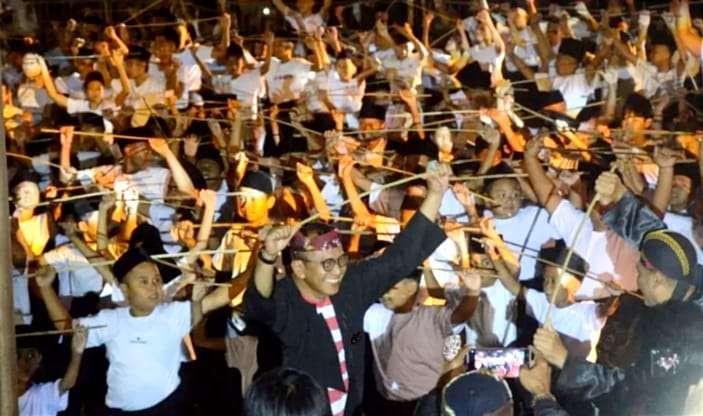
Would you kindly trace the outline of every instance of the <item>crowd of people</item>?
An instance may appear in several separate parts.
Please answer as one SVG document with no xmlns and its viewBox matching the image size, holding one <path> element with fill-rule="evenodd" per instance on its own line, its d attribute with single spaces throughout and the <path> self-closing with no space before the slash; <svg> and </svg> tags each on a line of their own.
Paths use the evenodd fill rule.
<svg viewBox="0 0 703 416">
<path fill-rule="evenodd" d="M 184 3 L 157 1 L 133 15 L 108 21 L 90 11 L 58 25 L 38 22 L 36 31 L 2 31 L 2 86 L 10 197 L 13 300 L 17 347 L 17 390 L 19 415 L 249 415 L 703 415 L 703 100 L 697 89 L 703 77 L 703 11 L 685 0 L 667 3 L 629 0 L 585 1 L 363 1 L 301 0 L 249 5 L 269 17 L 266 26 L 252 30 L 237 2 L 220 2 L 216 10 L 193 17 Z"/>
</svg>

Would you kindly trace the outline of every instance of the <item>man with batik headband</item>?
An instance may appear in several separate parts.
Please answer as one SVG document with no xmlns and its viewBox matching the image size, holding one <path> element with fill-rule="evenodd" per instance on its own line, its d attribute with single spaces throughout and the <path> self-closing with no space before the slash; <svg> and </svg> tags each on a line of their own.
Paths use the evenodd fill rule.
<svg viewBox="0 0 703 416">
<path fill-rule="evenodd" d="M 395 284 L 413 272 L 421 263 L 446 237 L 443 231 L 434 223 L 441 200 L 448 186 L 448 167 L 432 163 L 427 176 L 428 192 L 422 206 L 406 228 L 380 256 L 350 264 L 337 232 L 329 226 L 318 223 L 307 224 L 298 231 L 293 227 L 280 227 L 263 232 L 264 244 L 258 255 L 253 280 L 244 297 L 246 316 L 249 320 L 261 322 L 271 328 L 283 344 L 283 365 L 307 372 L 327 389 L 333 415 L 354 414 L 361 402 L 363 384 L 364 348 L 363 319 L 366 309 Z M 280 252 L 289 245 L 291 278 L 274 279 L 274 266 Z"/>
</svg>

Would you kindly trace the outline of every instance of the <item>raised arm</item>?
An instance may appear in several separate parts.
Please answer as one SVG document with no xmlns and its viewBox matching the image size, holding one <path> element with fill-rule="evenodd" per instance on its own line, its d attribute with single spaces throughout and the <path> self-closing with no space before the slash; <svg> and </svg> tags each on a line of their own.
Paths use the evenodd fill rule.
<svg viewBox="0 0 703 416">
<path fill-rule="evenodd" d="M 538 158 L 539 151 L 543 148 L 544 142 L 543 137 L 537 137 L 527 143 L 523 162 L 523 166 L 528 175 L 531 184 L 541 205 L 551 214 L 555 211 L 561 199 L 555 192 L 555 186 L 546 174 Z"/>
<path fill-rule="evenodd" d="M 76 383 L 78 376 L 82 359 L 82 356 L 87 344 L 88 329 L 81 325 L 77 325 L 73 328 L 73 332 L 71 342 L 71 355 L 69 363 L 62 379 L 59 384 L 59 394 L 62 395 L 73 387 Z"/>
<path fill-rule="evenodd" d="M 454 325 L 465 323 L 471 318 L 478 305 L 478 298 L 480 294 L 481 284 L 481 276 L 475 271 L 468 270 L 460 272 L 461 283 L 466 291 L 460 302 L 454 309 L 451 316 L 451 323 Z"/>
<path fill-rule="evenodd" d="M 274 35 L 271 31 L 267 31 L 264 36 L 266 43 L 266 51 L 263 64 L 260 69 L 260 73 L 262 77 L 266 76 L 270 70 L 274 40 Z"/>
<path fill-rule="evenodd" d="M 39 267 L 36 273 L 35 281 L 39 289 L 40 295 L 48 311 L 49 317 L 54 324 L 55 328 L 59 330 L 63 330 L 70 329 L 72 325 L 72 318 L 63 303 L 54 290 L 52 286 L 56 276 L 56 270 L 51 266 L 47 264 L 43 258 L 39 259 Z"/>
<path fill-rule="evenodd" d="M 166 162 L 172 174 L 172 178 L 180 192 L 193 197 L 197 197 L 197 191 L 194 186 L 187 173 L 183 167 L 169 147 L 165 139 L 158 138 L 149 139 L 149 144 L 152 150 L 161 156 Z"/>
<path fill-rule="evenodd" d="M 667 211 L 671 195 L 671 191 L 673 186 L 674 170 L 674 166 L 676 162 L 676 153 L 671 149 L 667 148 L 657 147 L 655 150 L 653 159 L 659 168 L 658 180 L 652 200 L 653 207 L 663 216 Z"/>
<path fill-rule="evenodd" d="M 124 65 L 124 55 L 119 51 L 113 51 L 111 57 L 111 61 L 118 73 L 120 82 L 121 88 L 120 92 L 115 96 L 115 102 L 118 106 L 122 106 L 127 98 L 131 93 L 131 88 L 130 84 Z"/>
<path fill-rule="evenodd" d="M 691 19 L 689 9 L 689 0 L 680 0 L 678 3 L 678 8 L 675 12 L 677 18 L 676 25 L 679 38 L 684 47 L 693 55 L 697 57 L 701 57 L 701 49 L 703 46 L 703 40 L 694 30 L 691 23 Z"/>
<path fill-rule="evenodd" d="M 49 73 L 48 69 L 44 60 L 41 58 L 41 68 L 43 80 L 48 96 L 58 105 L 64 108 L 66 108 L 68 104 L 68 98 L 65 96 L 57 92 L 53 79 Z"/>
</svg>

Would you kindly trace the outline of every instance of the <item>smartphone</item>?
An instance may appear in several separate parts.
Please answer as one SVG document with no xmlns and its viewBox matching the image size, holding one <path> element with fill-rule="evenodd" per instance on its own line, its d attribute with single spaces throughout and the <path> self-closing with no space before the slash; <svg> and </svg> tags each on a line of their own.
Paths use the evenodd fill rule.
<svg viewBox="0 0 703 416">
<path fill-rule="evenodd" d="M 650 349 L 651 376 L 656 377 L 660 377 L 673 375 L 677 374 L 680 361 L 679 355 L 669 349 Z"/>
<path fill-rule="evenodd" d="M 526 365 L 531 366 L 534 360 L 533 352 L 527 348 L 477 348 L 470 350 L 467 356 L 467 368 L 476 370 L 481 369 L 487 369 L 496 376 L 502 378 L 518 378 L 521 366 Z"/>
</svg>

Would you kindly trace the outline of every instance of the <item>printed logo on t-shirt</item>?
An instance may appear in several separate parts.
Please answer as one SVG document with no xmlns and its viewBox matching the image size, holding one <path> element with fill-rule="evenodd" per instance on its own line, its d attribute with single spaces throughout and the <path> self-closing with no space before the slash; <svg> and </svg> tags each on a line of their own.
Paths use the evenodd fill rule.
<svg viewBox="0 0 703 416">
<path fill-rule="evenodd" d="M 147 341 L 138 336 L 134 339 L 129 340 L 129 342 L 135 344 L 139 344 L 146 345 L 147 343 Z"/>
</svg>

